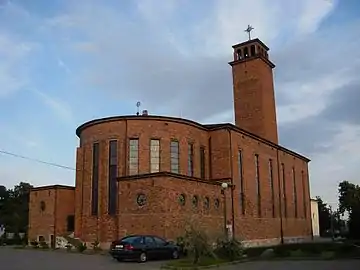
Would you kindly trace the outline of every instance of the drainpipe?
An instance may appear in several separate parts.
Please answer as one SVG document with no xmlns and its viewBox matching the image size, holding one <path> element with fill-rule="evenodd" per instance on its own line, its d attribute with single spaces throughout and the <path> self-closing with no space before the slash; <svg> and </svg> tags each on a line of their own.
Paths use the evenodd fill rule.
<svg viewBox="0 0 360 270">
<path fill-rule="evenodd" d="M 231 176 L 230 174 L 231 180 L 231 198 L 232 216 L 232 234 L 234 239 L 235 233 L 235 221 L 234 212 L 235 214 L 234 207 L 234 193 L 233 174 L 233 156 L 232 145 L 232 141 L 231 130 L 228 128 L 227 130 L 229 134 L 229 145 L 230 143 L 229 152 L 230 156 L 229 154 L 230 160 L 229 158 L 230 164 L 230 170 Z"/>
<path fill-rule="evenodd" d="M 279 155 L 279 151 L 280 150 L 276 149 L 277 156 L 277 160 L 278 178 L 278 187 L 279 193 L 278 191 L 279 197 L 279 205 L 280 223 L 280 230 L 281 244 L 284 244 L 284 236 L 283 227 L 282 210 L 282 201 L 280 179 L 280 164 Z"/>
</svg>

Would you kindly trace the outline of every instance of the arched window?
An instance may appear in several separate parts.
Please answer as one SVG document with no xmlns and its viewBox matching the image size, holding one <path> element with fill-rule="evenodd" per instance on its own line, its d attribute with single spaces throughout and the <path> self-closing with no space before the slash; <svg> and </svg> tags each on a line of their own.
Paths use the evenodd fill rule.
<svg viewBox="0 0 360 270">
<path fill-rule="evenodd" d="M 237 52 L 237 60 L 241 60 L 243 58 L 242 54 L 242 50 L 240 49 L 238 49 Z"/>
<path fill-rule="evenodd" d="M 255 56 L 255 45 L 251 45 L 250 49 L 251 53 L 251 56 Z"/>
<path fill-rule="evenodd" d="M 249 54 L 248 47 L 245 47 L 244 50 L 244 57 L 247 58 L 249 57 Z"/>
</svg>

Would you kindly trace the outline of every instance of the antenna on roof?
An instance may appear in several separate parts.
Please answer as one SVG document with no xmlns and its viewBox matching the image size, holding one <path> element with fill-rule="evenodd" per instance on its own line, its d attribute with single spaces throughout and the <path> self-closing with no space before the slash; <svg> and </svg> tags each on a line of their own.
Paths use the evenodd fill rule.
<svg viewBox="0 0 360 270">
<path fill-rule="evenodd" d="M 141 105 L 141 102 L 139 101 L 136 103 L 137 111 L 136 115 L 138 116 L 139 114 L 139 110 L 141 109 L 139 109 Z"/>
</svg>

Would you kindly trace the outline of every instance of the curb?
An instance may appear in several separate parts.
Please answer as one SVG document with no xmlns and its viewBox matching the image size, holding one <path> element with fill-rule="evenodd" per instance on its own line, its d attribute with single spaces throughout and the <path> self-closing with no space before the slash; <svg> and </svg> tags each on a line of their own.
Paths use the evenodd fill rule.
<svg viewBox="0 0 360 270">
<path fill-rule="evenodd" d="M 160 269 L 179 270 L 190 270 L 205 269 L 218 268 L 223 266 L 227 266 L 234 265 L 238 264 L 253 261 L 250 259 L 241 259 L 243 260 L 238 260 L 229 262 L 216 264 L 205 266 L 188 266 L 184 267 L 178 266 L 174 266 L 162 265 Z"/>
<path fill-rule="evenodd" d="M 260 258 L 256 257 L 258 258 L 250 258 L 229 262 L 216 264 L 212 265 L 204 266 L 175 266 L 163 265 L 159 268 L 161 269 L 176 270 L 192 270 L 207 269 L 218 268 L 224 266 L 236 265 L 237 264 L 250 262 L 263 261 L 316 261 L 320 261 L 341 260 L 360 260 L 360 257 L 344 258 L 333 258 L 311 257 L 286 257 L 264 258 Z"/>
</svg>

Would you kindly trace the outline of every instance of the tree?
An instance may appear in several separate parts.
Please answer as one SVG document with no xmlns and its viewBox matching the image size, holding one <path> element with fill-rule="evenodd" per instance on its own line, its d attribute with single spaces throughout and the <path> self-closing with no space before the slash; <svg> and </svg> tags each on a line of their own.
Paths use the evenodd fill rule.
<svg viewBox="0 0 360 270">
<path fill-rule="evenodd" d="M 320 235 L 323 236 L 327 233 L 325 232 L 331 229 L 331 212 L 329 206 L 325 203 L 323 201 L 321 198 L 322 197 L 317 196 L 316 199 L 317 203 L 318 201 L 319 219 Z"/>
<path fill-rule="evenodd" d="M 12 189 L 7 189 L 3 186 L 0 186 L 0 224 L 4 224 L 7 231 L 16 233 L 21 232 L 26 232 L 28 227 L 28 213 L 29 197 L 30 191 L 32 187 L 29 183 L 21 182 Z"/>
<path fill-rule="evenodd" d="M 351 183 L 347 181 L 344 181 L 339 184 L 339 212 L 342 214 L 346 212 L 349 214 L 349 237 L 356 239 L 360 239 L 360 230 L 357 228 L 360 228 L 360 186 Z"/>
</svg>

